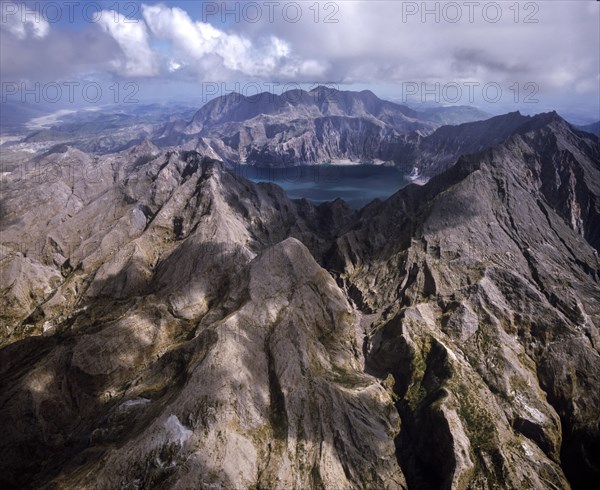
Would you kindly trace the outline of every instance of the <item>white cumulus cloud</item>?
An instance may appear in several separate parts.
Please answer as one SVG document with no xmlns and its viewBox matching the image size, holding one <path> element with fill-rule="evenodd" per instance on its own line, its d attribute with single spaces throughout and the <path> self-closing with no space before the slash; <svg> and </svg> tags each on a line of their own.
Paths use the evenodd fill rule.
<svg viewBox="0 0 600 490">
<path fill-rule="evenodd" d="M 41 39 L 47 36 L 50 30 L 50 26 L 46 19 L 37 11 L 29 9 L 25 5 L 11 2 L 2 5 L 2 20 L 0 23 L 0 27 L 6 30 L 21 40 L 26 39 L 30 34 L 35 38 Z"/>
<path fill-rule="evenodd" d="M 254 42 L 245 36 L 225 32 L 205 22 L 193 21 L 185 11 L 177 7 L 170 8 L 162 4 L 154 5 L 142 4 L 143 17 L 152 34 L 160 39 L 169 41 L 176 57 L 181 60 L 183 65 L 194 67 L 200 77 L 209 78 L 216 73 L 222 74 L 227 71 L 258 77 L 281 76 L 303 76 L 305 70 L 311 75 L 324 70 L 317 61 L 294 58 L 289 44 L 277 36 L 271 36 Z"/>
<path fill-rule="evenodd" d="M 147 28 L 143 21 L 139 21 L 133 22 L 117 12 L 113 12 L 103 11 L 99 21 L 100 27 L 116 41 L 121 49 L 123 55 L 113 60 L 113 67 L 120 75 L 132 77 L 144 77 L 156 75 L 159 71 L 159 64 L 157 55 L 150 46 Z"/>
</svg>

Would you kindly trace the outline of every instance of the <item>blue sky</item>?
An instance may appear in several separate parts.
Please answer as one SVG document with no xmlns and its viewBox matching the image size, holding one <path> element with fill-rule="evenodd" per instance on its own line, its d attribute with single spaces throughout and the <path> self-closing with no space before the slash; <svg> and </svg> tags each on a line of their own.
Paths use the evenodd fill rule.
<svg viewBox="0 0 600 490">
<path fill-rule="evenodd" d="M 199 104 L 207 97 L 238 90 L 250 94 L 259 89 L 280 92 L 286 87 L 308 88 L 324 82 L 343 89 L 370 89 L 383 98 L 409 103 L 472 104 L 492 113 L 513 112 L 536 113 L 554 109 L 578 123 L 600 119 L 600 1 L 480 2 L 478 8 L 465 2 L 342 1 L 277 2 L 169 1 L 165 2 L 100 0 L 95 2 L 17 1 L 0 0 L 0 63 L 3 98 L 22 96 L 12 93 L 15 86 L 30 88 L 38 84 L 100 83 L 107 94 L 109 86 L 123 88 L 135 85 L 139 101 L 190 99 Z M 56 104 L 82 103 L 63 100 L 64 96 Z"/>
</svg>

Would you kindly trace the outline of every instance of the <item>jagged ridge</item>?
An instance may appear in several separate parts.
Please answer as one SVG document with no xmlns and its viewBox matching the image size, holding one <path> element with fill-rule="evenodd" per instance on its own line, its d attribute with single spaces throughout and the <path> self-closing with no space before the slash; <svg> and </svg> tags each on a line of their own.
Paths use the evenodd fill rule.
<svg viewBox="0 0 600 490">
<path fill-rule="evenodd" d="M 68 147 L 31 164 L 23 179 L 9 180 L 2 200 L 2 281 L 5 330 L 0 353 L 1 476 L 5 487 L 111 488 L 129 484 L 144 487 L 197 486 L 315 488 L 569 488 L 583 488 L 597 480 L 598 414 L 600 290 L 596 240 L 599 140 L 574 130 L 554 113 L 528 119 L 499 145 L 461 160 L 423 187 L 409 186 L 384 202 L 375 202 L 355 214 L 339 201 L 316 207 L 305 201 L 291 201 L 273 184 L 252 184 L 227 172 L 221 164 L 192 151 L 162 151 L 148 143 L 118 155 L 95 158 Z M 57 169 L 77 168 L 74 179 L 64 171 L 51 183 L 33 177 Z"/>
</svg>

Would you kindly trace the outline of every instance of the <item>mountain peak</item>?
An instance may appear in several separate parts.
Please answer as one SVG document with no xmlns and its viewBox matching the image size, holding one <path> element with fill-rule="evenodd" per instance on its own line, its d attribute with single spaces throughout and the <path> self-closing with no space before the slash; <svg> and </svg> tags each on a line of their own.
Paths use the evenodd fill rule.
<svg viewBox="0 0 600 490">
<path fill-rule="evenodd" d="M 175 485 L 184 488 L 208 487 L 243 488 L 254 482 L 264 488 L 437 488 L 500 481 L 507 488 L 520 488 L 528 478 L 531 488 L 570 488 L 565 473 L 599 479 L 592 462 L 600 435 L 597 410 L 600 364 L 595 343 L 600 315 L 598 261 L 590 244 L 600 251 L 598 138 L 568 128 L 555 112 L 526 117 L 518 112 L 459 126 L 444 126 L 426 138 L 394 132 L 415 123 L 397 106 L 366 92 L 342 92 L 329 103 L 317 104 L 306 93 L 296 105 L 277 96 L 252 99 L 231 94 L 208 104 L 197 119 L 202 135 L 189 138 L 201 152 L 175 145 L 153 158 L 145 156 L 156 147 L 145 139 L 130 151 L 95 157 L 64 146 L 35 164 L 33 178 L 8 180 L 2 195 L 0 286 L 0 420 L 5 421 L 0 440 L 0 480 L 2 488 L 116 488 L 127 480 L 147 489 Z M 319 204 L 289 199 L 276 184 L 252 184 L 205 154 L 229 153 L 252 162 L 251 150 L 273 166 L 309 156 L 322 163 L 326 158 L 375 156 L 437 175 L 423 186 L 409 185 L 385 201 L 375 201 L 356 213 L 340 200 Z M 62 171 L 75 167 L 80 175 L 92 163 L 97 180 L 74 178 Z M 509 140 L 521 127 L 541 129 Z M 336 447 L 323 458 L 322 449 L 334 437 Z M 59 179 L 36 178 L 59 170 Z M 302 435 L 302 447 L 285 442 Z M 235 459 L 239 448 L 251 457 Z M 538 466 L 548 470 L 537 480 Z"/>
<path fill-rule="evenodd" d="M 160 153 L 160 149 L 155 145 L 152 142 L 147 136 L 143 141 L 138 144 L 134 146 L 129 150 L 129 154 L 147 154 L 156 155 Z"/>
<path fill-rule="evenodd" d="M 339 92 L 339 90 L 334 88 L 323 85 L 320 85 L 316 87 L 312 89 L 311 89 L 309 93 L 321 93 L 325 92 L 326 93 L 330 93 Z"/>
<path fill-rule="evenodd" d="M 562 118 L 555 110 L 550 112 L 537 114 L 533 116 L 528 116 L 528 119 L 516 132 L 520 134 L 539 129 L 551 125 L 564 128 L 570 128 L 569 123 Z"/>
<path fill-rule="evenodd" d="M 405 133 L 422 130 L 428 132 L 438 125 L 433 121 L 419 118 L 417 112 L 405 106 L 380 99 L 371 91 L 342 91 L 320 84 L 309 92 L 298 89 L 287 91 L 281 95 L 266 92 L 249 97 L 233 93 L 212 100 L 199 109 L 191 120 L 183 129 L 175 128 L 170 138 L 177 141 L 195 136 L 209 137 L 219 141 L 227 153 L 231 147 L 236 154 L 245 154 L 246 160 L 255 162 L 258 157 L 274 161 L 277 157 L 268 154 L 260 146 L 254 147 L 254 142 L 258 145 L 278 144 L 276 151 L 280 152 L 283 148 L 277 143 L 288 139 L 299 132 L 317 134 L 317 141 L 322 141 L 320 134 L 330 132 L 325 138 L 334 137 L 332 132 L 334 125 L 338 133 L 362 134 L 365 124 L 371 127 L 382 138 L 394 133 Z M 295 139 L 292 153 L 288 147 L 282 160 L 295 163 L 330 160 L 333 155 L 325 154 L 318 149 L 309 148 L 303 140 Z M 364 143 L 352 143 L 352 152 L 363 151 Z M 355 158 L 359 160 L 373 157 L 361 154 Z"/>
</svg>

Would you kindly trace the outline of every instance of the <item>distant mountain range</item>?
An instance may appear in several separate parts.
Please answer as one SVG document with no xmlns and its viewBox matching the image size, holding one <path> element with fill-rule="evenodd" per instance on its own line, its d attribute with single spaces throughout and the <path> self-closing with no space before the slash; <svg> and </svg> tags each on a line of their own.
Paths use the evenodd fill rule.
<svg viewBox="0 0 600 490">
<path fill-rule="evenodd" d="M 30 104 L 8 102 L 2 104 L 0 113 L 2 135 L 20 135 L 23 143 L 37 144 L 41 147 L 53 144 L 68 144 L 84 151 L 99 154 L 105 154 L 126 149 L 152 137 L 156 129 L 174 119 L 191 118 L 197 110 L 184 105 L 172 104 L 126 104 L 92 109 L 65 109 L 57 111 L 55 107 L 41 106 Z"/>
<path fill-rule="evenodd" d="M 489 119 L 493 115 L 470 106 L 440 106 L 438 107 L 432 107 L 425 109 L 416 109 L 420 114 L 421 118 L 444 125 L 453 125 Z"/>
<path fill-rule="evenodd" d="M 600 121 L 597 121 L 597 122 L 586 125 L 581 126 L 575 126 L 579 129 L 596 135 L 600 135 Z"/>
<path fill-rule="evenodd" d="M 311 91 L 293 90 L 280 95 L 264 93 L 249 97 L 234 93 L 213 99 L 197 110 L 183 106 L 135 105 L 118 110 L 74 113 L 61 116 L 61 122 L 27 135 L 23 142 L 47 148 L 52 144 L 68 144 L 87 152 L 105 154 L 129 148 L 147 139 L 160 147 L 177 147 L 201 152 L 230 166 L 242 163 L 264 167 L 281 167 L 307 164 L 360 162 L 393 165 L 418 178 L 427 179 L 449 168 L 460 156 L 479 152 L 504 141 L 516 132 L 526 132 L 542 118 L 559 118 L 555 112 L 535 118 L 515 112 L 493 117 L 471 107 L 429 107 L 419 111 L 404 105 L 382 100 L 370 91 L 354 92 L 318 87 Z M 599 127 L 597 123 L 576 128 L 597 135 Z"/>
<path fill-rule="evenodd" d="M 485 119 L 491 116 L 476 109 L 464 106 L 428 108 L 420 112 L 409 107 L 380 99 L 370 91 L 354 92 L 318 87 L 311 91 L 293 90 L 280 95 L 264 93 L 249 97 L 234 93 L 216 98 L 197 110 L 179 105 L 127 105 L 95 111 L 62 112 L 53 119 L 51 111 L 24 104 L 3 104 L 3 129 L 23 133 L 34 122 L 41 129 L 28 131 L 25 142 L 69 144 L 87 152 L 103 154 L 122 150 L 149 138 L 162 147 L 185 144 L 189 148 L 211 148 L 215 156 L 229 163 L 244 162 L 275 166 L 336 161 L 375 161 L 379 159 L 380 147 L 384 148 L 401 135 L 425 136 L 444 124 L 456 124 Z"/>
</svg>

